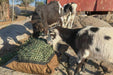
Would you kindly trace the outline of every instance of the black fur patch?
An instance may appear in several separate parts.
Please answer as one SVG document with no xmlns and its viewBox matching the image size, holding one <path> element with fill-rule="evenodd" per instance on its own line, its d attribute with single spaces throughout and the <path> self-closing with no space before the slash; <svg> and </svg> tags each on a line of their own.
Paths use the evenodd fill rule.
<svg viewBox="0 0 113 75">
<path fill-rule="evenodd" d="M 88 31 L 87 30 L 84 32 L 85 33 L 79 36 L 79 34 L 77 34 L 75 40 L 77 41 L 75 42 L 76 48 L 78 50 L 83 50 L 81 51 L 83 54 L 85 49 L 89 49 L 89 46 L 92 45 L 93 35 L 88 35 Z M 77 52 L 78 51 L 76 51 L 76 52 Z"/>
<path fill-rule="evenodd" d="M 93 32 L 96 32 L 100 29 L 96 27 L 93 27 L 89 29 Z"/>
<path fill-rule="evenodd" d="M 71 5 L 69 4 L 68 4 L 64 6 L 64 12 L 66 12 L 68 10 L 72 12 L 73 10 Z"/>
<path fill-rule="evenodd" d="M 65 44 L 62 44 L 58 43 L 58 50 L 60 53 L 64 53 L 66 50 L 67 52 L 67 50 L 69 46 Z"/>
<path fill-rule="evenodd" d="M 75 43 L 76 35 L 78 32 L 79 30 L 80 32 L 81 28 L 76 29 L 72 29 L 64 28 L 58 26 L 58 27 L 55 28 L 59 31 L 59 36 L 61 37 L 64 42 L 65 42 L 75 50 L 76 50 L 76 48 L 74 47 L 76 47 Z M 76 52 L 77 51 L 75 51 L 75 52 Z"/>
<path fill-rule="evenodd" d="M 71 46 L 71 49 L 72 47 L 77 54 L 80 50 L 82 53 L 80 54 L 83 54 L 85 50 L 85 49 L 89 49 L 89 46 L 93 44 L 92 39 L 93 41 L 93 35 L 89 35 L 87 30 L 81 35 L 80 35 L 77 33 L 83 29 L 83 28 L 74 29 L 70 29 L 59 27 L 55 28 L 58 30 L 60 34 L 59 33 L 60 36 L 63 40 L 65 42 L 70 46 Z"/>
<path fill-rule="evenodd" d="M 95 49 L 98 53 L 100 50 L 101 49 L 95 48 Z"/>
<path fill-rule="evenodd" d="M 111 37 L 109 36 L 104 36 L 104 39 L 107 40 L 111 39 Z"/>
</svg>

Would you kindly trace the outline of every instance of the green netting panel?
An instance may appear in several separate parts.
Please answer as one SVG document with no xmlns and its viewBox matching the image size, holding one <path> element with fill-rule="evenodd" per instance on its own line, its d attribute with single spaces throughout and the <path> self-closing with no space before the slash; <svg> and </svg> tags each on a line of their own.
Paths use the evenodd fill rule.
<svg viewBox="0 0 113 75">
<path fill-rule="evenodd" d="M 40 39 L 30 38 L 27 42 L 27 43 L 21 46 L 19 52 L 18 53 L 18 57 L 19 61 L 24 62 L 34 63 L 39 64 L 45 64 L 49 62 L 53 56 L 54 54 L 53 48 L 49 45 L 47 44 L 46 43 L 44 40 Z"/>
</svg>

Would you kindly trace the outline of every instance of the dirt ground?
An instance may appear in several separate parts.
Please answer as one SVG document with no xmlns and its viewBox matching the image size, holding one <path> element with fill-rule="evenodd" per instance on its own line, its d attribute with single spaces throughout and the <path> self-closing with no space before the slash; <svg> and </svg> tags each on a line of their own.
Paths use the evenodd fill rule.
<svg viewBox="0 0 113 75">
<path fill-rule="evenodd" d="M 10 20 L 6 22 L 0 22 L 0 27 L 2 25 L 6 25 L 10 24 L 14 22 L 21 21 L 27 18 L 24 16 L 18 16 L 18 18 L 16 20 L 12 21 Z"/>
<path fill-rule="evenodd" d="M 24 20 L 27 18 L 25 15 L 20 15 L 22 14 L 18 15 L 18 18 L 13 21 L 11 19 L 8 21 L 4 22 L 0 22 L 0 26 L 5 26 L 10 24 L 13 23 Z M 29 12 L 30 11 L 34 11 L 35 9 L 35 7 L 29 6 L 28 8 L 27 6 L 27 11 Z M 22 13 L 25 12 L 25 7 L 21 7 L 17 5 L 17 7 L 19 7 L 20 8 Z M 28 13 L 27 13 L 27 14 L 28 14 Z"/>
<path fill-rule="evenodd" d="M 64 58 L 62 60 L 62 64 L 60 64 L 56 71 L 53 75 L 74 75 L 74 72 L 77 66 L 76 62 L 77 58 L 77 57 L 73 50 L 70 48 L 66 53 L 68 54 L 69 58 L 66 57 L 66 56 L 61 57 Z M 109 63 L 109 64 L 103 66 L 107 67 L 109 67 L 105 69 L 104 68 L 105 71 L 109 70 L 107 69 L 110 68 L 112 69 L 107 73 L 108 72 L 104 73 L 102 66 L 101 68 L 100 65 L 100 61 L 94 60 L 88 60 L 85 66 L 85 72 L 80 72 L 80 74 L 75 74 L 78 75 L 113 75 L 113 69 L 113 65 Z M 66 68 L 67 64 L 66 64 L 68 59 L 69 59 L 69 64 L 68 68 Z M 111 65 L 112 67 L 110 67 Z"/>
</svg>

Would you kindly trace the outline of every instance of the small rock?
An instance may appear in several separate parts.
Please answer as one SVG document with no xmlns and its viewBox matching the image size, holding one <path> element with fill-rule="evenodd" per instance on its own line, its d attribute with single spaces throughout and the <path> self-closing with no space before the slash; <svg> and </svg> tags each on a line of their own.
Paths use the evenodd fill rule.
<svg viewBox="0 0 113 75">
<path fill-rule="evenodd" d="M 99 65 L 102 67 L 105 73 L 106 72 L 113 72 L 113 64 L 107 62 L 103 62 Z"/>
</svg>

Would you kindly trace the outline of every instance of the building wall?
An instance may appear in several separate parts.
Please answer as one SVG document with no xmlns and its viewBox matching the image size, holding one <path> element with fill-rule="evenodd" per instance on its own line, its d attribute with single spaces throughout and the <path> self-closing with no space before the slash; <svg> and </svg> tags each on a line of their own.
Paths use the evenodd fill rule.
<svg viewBox="0 0 113 75">
<path fill-rule="evenodd" d="M 77 10 L 78 11 L 113 11 L 113 0 L 47 0 L 47 4 L 48 3 L 51 1 L 59 1 L 60 2 L 62 6 L 67 3 L 74 2 L 78 5 Z"/>
</svg>

